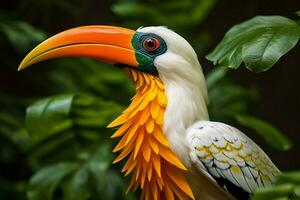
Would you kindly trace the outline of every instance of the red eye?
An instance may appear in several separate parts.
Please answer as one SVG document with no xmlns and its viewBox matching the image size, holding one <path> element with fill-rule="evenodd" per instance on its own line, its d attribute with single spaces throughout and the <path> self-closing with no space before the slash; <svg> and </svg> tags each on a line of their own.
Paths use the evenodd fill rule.
<svg viewBox="0 0 300 200">
<path fill-rule="evenodd" d="M 143 46 L 147 51 L 151 52 L 157 49 L 160 45 L 160 43 L 158 39 L 154 38 L 147 38 L 145 41 L 144 39 Z"/>
</svg>

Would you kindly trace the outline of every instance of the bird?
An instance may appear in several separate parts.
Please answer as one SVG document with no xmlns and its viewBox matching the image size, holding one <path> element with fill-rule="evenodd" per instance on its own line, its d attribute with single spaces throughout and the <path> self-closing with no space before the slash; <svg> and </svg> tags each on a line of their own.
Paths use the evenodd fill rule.
<svg viewBox="0 0 300 200">
<path fill-rule="evenodd" d="M 23 60 L 19 66 L 18 71 L 38 62 L 54 58 L 69 57 L 86 57 L 96 59 L 120 68 L 130 77 L 136 89 L 128 107 L 113 121 L 109 124 L 107 128 L 117 128 L 111 138 L 119 138 L 118 143 L 112 152 L 120 152 L 113 163 L 125 161 L 121 172 L 132 177 L 127 190 L 132 191 L 140 190 L 140 199 L 151 200 L 203 200 L 212 200 L 249 199 L 257 188 L 264 187 L 274 183 L 276 176 L 281 173 L 262 149 L 241 131 L 227 124 L 210 120 L 207 108 L 209 101 L 204 75 L 196 53 L 190 44 L 181 36 L 174 31 L 164 26 L 157 26 L 141 27 L 135 30 L 115 26 L 101 25 L 88 25 L 74 28 L 64 31 L 53 36 L 36 46 Z"/>
</svg>

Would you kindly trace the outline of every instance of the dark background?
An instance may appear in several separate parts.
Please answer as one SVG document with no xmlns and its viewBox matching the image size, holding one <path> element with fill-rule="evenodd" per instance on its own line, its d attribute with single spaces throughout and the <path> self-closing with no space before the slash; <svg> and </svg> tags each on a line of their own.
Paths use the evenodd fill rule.
<svg viewBox="0 0 300 200">
<path fill-rule="evenodd" d="M 281 170 L 295 169 L 300 168 L 300 161 L 299 157 L 300 149 L 300 124 L 299 120 L 300 104 L 300 69 L 299 65 L 300 61 L 300 46 L 299 44 L 280 60 L 273 68 L 266 72 L 258 74 L 253 73 L 243 68 L 230 72 L 231 77 L 243 85 L 258 88 L 260 96 L 260 100 L 256 113 L 279 128 L 290 137 L 295 146 L 288 152 L 277 151 L 270 148 L 263 143 L 260 138 L 255 135 L 249 135 L 266 151 Z M 30 0 L 26 1 L 26 5 L 19 9 L 20 2 L 15 0 L 6 1 L 1 0 L 0 7 L 0 12 L 15 11 L 19 13 L 19 18 L 29 23 L 50 33 L 51 35 L 71 27 L 82 25 L 95 24 L 107 24 L 107 22 L 123 22 L 122 18 L 115 15 L 111 10 L 112 1 L 88 0 L 61 1 L 55 0 L 51 1 L 40 1 Z M 249 0 L 245 1 L 235 0 L 219 0 L 204 22 L 198 26 L 193 34 L 197 34 L 197 30 L 206 31 L 211 33 L 212 40 L 204 46 L 203 54 L 198 55 L 205 72 L 209 71 L 214 66 L 203 57 L 208 54 L 220 41 L 227 30 L 234 25 L 257 15 L 281 15 L 296 19 L 295 12 L 300 9 L 300 0 Z M 0 45 L 1 66 L 0 71 L 0 89 L 8 93 L 17 93 L 21 98 L 29 95 L 40 95 L 47 94 L 41 85 L 34 85 L 29 81 L 24 79 L 21 74 L 14 71 L 21 60 L 23 56 L 15 55 L 11 56 L 13 50 L 5 48 Z M 15 59 L 15 66 L 11 66 L 7 69 L 2 67 L 7 59 Z M 65 11 L 62 6 L 56 6 L 59 4 L 70 6 L 70 4 L 64 2 L 72 2 L 73 7 Z M 44 5 L 45 10 L 43 10 L 43 3 L 47 3 L 50 5 Z M 11 87 L 1 87 L 8 84 Z M 153 24 L 156 25 L 165 25 L 163 24 Z"/>
</svg>

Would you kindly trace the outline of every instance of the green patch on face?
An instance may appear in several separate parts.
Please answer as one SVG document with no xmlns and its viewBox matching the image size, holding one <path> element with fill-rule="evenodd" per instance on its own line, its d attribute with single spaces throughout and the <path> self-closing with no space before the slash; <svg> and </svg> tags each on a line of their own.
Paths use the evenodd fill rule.
<svg viewBox="0 0 300 200">
<path fill-rule="evenodd" d="M 139 64 L 140 65 L 136 68 L 141 71 L 142 71 L 156 75 L 158 75 L 158 73 L 157 69 L 154 64 L 154 59 L 158 56 L 166 52 L 167 48 L 166 44 L 162 38 L 154 34 L 148 33 L 144 33 L 136 32 L 133 37 L 132 40 L 132 46 L 134 47 L 136 59 Z M 158 48 L 151 52 L 144 48 L 143 44 L 145 40 L 150 38 L 154 38 L 158 40 L 159 40 L 160 44 L 159 44 Z"/>
</svg>

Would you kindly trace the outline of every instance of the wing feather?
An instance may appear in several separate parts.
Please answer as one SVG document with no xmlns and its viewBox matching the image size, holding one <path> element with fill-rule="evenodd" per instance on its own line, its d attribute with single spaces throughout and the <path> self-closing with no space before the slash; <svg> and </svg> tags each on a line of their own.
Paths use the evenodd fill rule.
<svg viewBox="0 0 300 200">
<path fill-rule="evenodd" d="M 265 153 L 249 138 L 244 134 L 235 128 L 219 122 L 199 121 L 189 128 L 187 138 L 191 147 L 191 155 L 193 161 L 197 160 L 199 166 L 202 166 L 198 170 L 206 170 L 211 176 L 217 180 L 220 179 L 237 187 L 248 193 L 252 193 L 256 188 L 268 185 L 274 182 L 276 177 L 280 172 Z M 203 164 L 199 165 L 199 161 Z"/>
</svg>

